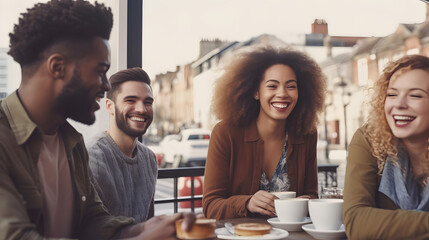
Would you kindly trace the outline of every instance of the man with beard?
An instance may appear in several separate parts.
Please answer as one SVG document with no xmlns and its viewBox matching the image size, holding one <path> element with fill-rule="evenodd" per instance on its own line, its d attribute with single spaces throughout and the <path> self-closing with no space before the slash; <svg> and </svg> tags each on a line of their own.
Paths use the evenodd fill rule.
<svg viewBox="0 0 429 240">
<path fill-rule="evenodd" d="M 153 204 L 157 174 L 157 161 L 154 153 L 136 139 L 144 134 L 151 123 L 153 118 L 152 104 L 154 100 L 150 85 L 151 81 L 146 72 L 140 68 L 132 68 L 120 71 L 110 77 L 111 90 L 107 92 L 106 107 L 109 113 L 110 125 L 108 130 L 98 134 L 88 148 L 90 167 L 92 171 L 94 184 L 99 195 L 104 204 L 112 215 L 133 217 L 138 222 L 143 222 L 153 216 Z"/>
<path fill-rule="evenodd" d="M 46 3 L 39 3 L 22 15 L 10 36 L 10 54 L 21 66 L 22 77 L 20 87 L 0 103 L 0 240 L 61 238 L 62 239 L 104 239 L 133 237 L 133 239 L 167 239 L 175 237 L 174 221 L 184 215 L 162 216 L 155 217 L 145 223 L 135 224 L 132 218 L 111 216 L 102 204 L 90 180 L 88 157 L 82 137 L 66 120 L 70 118 L 88 125 L 95 122 L 95 111 L 99 109 L 98 102 L 111 87 L 106 75 L 110 65 L 110 49 L 108 41 L 113 23 L 113 17 L 110 9 L 101 4 L 94 4 L 81 0 L 53 0 Z M 195 220 L 195 216 L 189 214 L 184 216 L 187 223 L 182 227 L 189 228 Z"/>
</svg>

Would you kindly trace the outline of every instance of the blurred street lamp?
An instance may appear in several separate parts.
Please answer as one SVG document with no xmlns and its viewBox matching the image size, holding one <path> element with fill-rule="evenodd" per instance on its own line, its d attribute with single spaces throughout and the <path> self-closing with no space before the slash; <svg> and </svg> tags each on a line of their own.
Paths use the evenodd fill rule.
<svg viewBox="0 0 429 240">
<path fill-rule="evenodd" d="M 344 123 L 345 131 L 344 135 L 345 139 L 345 149 L 347 153 L 348 147 L 348 138 L 347 121 L 347 107 L 350 103 L 351 99 L 351 93 L 347 91 L 342 97 L 343 101 L 344 115 Z"/>
<path fill-rule="evenodd" d="M 347 107 L 350 103 L 352 94 L 347 90 L 348 84 L 345 82 L 343 77 L 338 77 L 340 78 L 340 80 L 336 85 L 336 86 L 341 88 L 342 89 L 341 94 L 343 107 L 344 119 L 344 135 L 345 149 L 347 153 L 348 147 L 348 140 L 347 131 L 348 133 L 347 126 Z"/>
<path fill-rule="evenodd" d="M 332 96 L 332 91 L 328 91 L 326 97 L 324 105 L 324 130 L 326 143 L 325 150 L 325 156 L 326 160 L 328 163 L 330 162 L 329 157 L 329 147 L 330 141 L 328 133 L 327 113 L 327 111 L 328 107 L 332 105 L 333 101 Z"/>
</svg>

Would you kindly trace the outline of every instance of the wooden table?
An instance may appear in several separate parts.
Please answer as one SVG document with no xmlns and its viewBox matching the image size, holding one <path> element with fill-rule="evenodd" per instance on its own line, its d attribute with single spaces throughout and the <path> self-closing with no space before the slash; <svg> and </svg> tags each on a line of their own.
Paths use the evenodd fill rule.
<svg viewBox="0 0 429 240">
<path fill-rule="evenodd" d="M 236 219 L 222 220 L 218 221 L 217 226 L 218 228 L 223 227 L 225 222 L 229 222 L 233 224 L 234 225 L 241 223 L 268 223 L 267 220 L 263 219 L 255 218 L 234 218 Z M 298 240 L 313 240 L 315 239 L 304 231 L 300 231 L 296 232 L 292 231 L 287 231 L 289 232 L 289 236 L 285 239 Z"/>
</svg>

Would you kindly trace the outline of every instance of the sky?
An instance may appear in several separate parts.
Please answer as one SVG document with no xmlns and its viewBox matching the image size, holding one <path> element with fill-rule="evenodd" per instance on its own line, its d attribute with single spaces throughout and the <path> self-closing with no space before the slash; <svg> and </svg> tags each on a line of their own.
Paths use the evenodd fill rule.
<svg viewBox="0 0 429 240">
<path fill-rule="evenodd" d="M 425 21 L 426 9 L 426 3 L 419 0 L 182 0 L 144 0 L 144 9 L 143 64 L 151 74 L 175 69 L 175 65 L 188 63 L 198 58 L 199 42 L 202 38 L 243 41 L 264 33 L 273 34 L 287 41 L 288 36 L 296 34 L 311 33 L 311 24 L 317 18 L 327 20 L 330 35 L 361 36 L 385 36 L 394 32 L 399 23 L 416 23 Z"/>
<path fill-rule="evenodd" d="M 311 32 L 311 23 L 316 19 L 323 19 L 327 21 L 330 35 L 359 36 L 385 36 L 394 32 L 399 23 L 416 23 L 424 21 L 426 12 L 426 3 L 419 0 L 143 0 L 143 68 L 153 77 L 157 74 L 175 70 L 176 65 L 185 64 L 197 59 L 199 52 L 199 40 L 204 39 L 218 39 L 228 41 L 243 41 L 264 33 L 273 34 L 287 42 L 290 36 Z M 17 22 L 19 14 L 39 1 L 31 0 L 0 0 L 0 47 L 8 47 L 9 41 L 8 34 Z M 111 1 L 126 1 L 124 0 L 108 0 Z"/>
</svg>

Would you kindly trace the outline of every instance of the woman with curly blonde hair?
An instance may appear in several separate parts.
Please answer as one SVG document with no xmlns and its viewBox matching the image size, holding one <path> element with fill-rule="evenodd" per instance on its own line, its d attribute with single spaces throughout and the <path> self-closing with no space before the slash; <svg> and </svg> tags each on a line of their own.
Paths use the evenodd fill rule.
<svg viewBox="0 0 429 240">
<path fill-rule="evenodd" d="M 357 130 L 350 144 L 347 164 L 344 195 L 344 222 L 348 237 L 352 239 L 429 239 L 429 188 L 428 184 L 429 168 L 428 150 L 429 142 L 429 58 L 419 55 L 410 55 L 390 63 L 385 69 L 379 80 L 375 82 L 370 114 L 367 124 Z"/>
<path fill-rule="evenodd" d="M 275 216 L 274 201 L 277 197 L 269 192 L 284 191 L 295 191 L 297 196 L 308 198 L 317 198 L 318 185 L 316 152 L 317 136 L 317 115 L 323 108 L 326 84 L 325 78 L 316 62 L 302 52 L 283 48 L 262 47 L 236 55 L 231 64 L 227 66 L 223 75 L 217 81 L 214 93 L 212 106 L 217 118 L 221 120 L 214 128 L 212 132 L 206 165 L 203 205 L 203 210 L 206 217 L 221 219 L 251 216 Z"/>
</svg>

